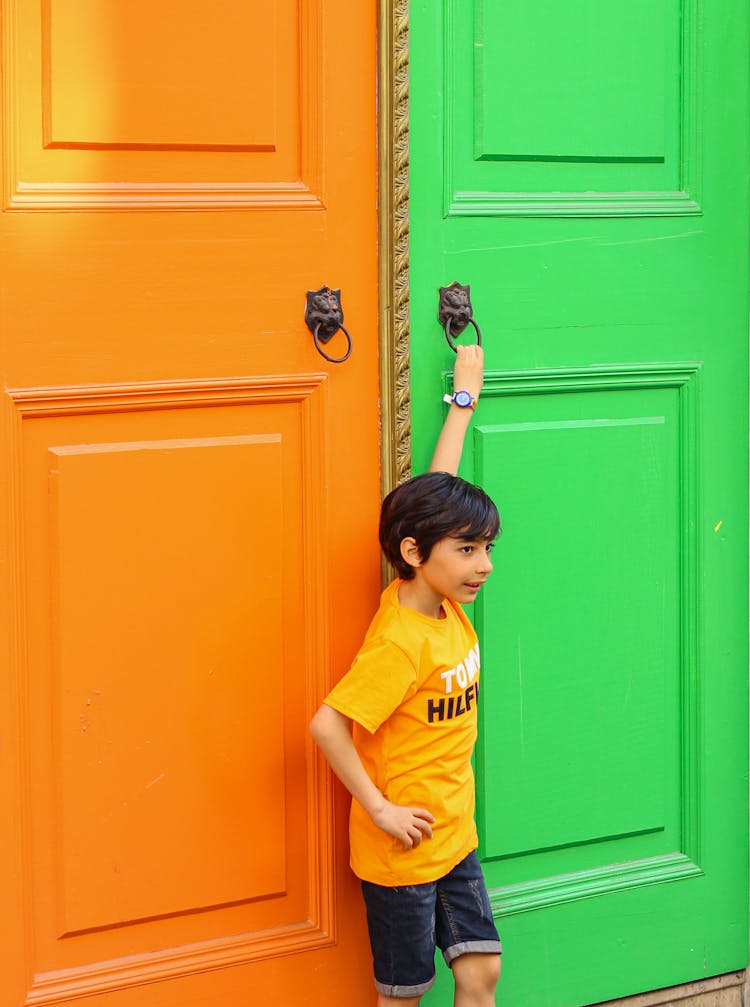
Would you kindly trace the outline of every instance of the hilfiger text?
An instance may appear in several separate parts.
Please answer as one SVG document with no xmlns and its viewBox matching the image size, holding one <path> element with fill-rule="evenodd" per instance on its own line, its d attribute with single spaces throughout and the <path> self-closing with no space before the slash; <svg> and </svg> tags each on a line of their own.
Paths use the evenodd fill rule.
<svg viewBox="0 0 750 1007">
<path fill-rule="evenodd" d="M 430 698 L 427 702 L 427 717 L 429 723 L 451 719 L 462 715 L 470 711 L 473 703 L 477 700 L 479 692 L 479 683 L 473 683 L 463 692 L 455 696 L 443 697 L 437 700 Z"/>
<path fill-rule="evenodd" d="M 442 672 L 440 676 L 444 683 L 447 696 L 437 699 L 427 698 L 427 719 L 429 723 L 451 719 L 469 712 L 478 698 L 479 684 L 476 680 L 480 669 L 480 657 L 478 642 L 469 652 L 465 659 L 452 668 Z"/>
</svg>

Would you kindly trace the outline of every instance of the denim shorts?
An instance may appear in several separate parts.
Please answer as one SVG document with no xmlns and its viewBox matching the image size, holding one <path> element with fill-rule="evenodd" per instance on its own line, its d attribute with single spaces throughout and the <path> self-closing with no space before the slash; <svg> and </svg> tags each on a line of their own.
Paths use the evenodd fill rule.
<svg viewBox="0 0 750 1007">
<path fill-rule="evenodd" d="M 451 871 L 436 882 L 392 888 L 362 881 L 374 967 L 376 989 L 384 996 L 407 998 L 421 995 L 433 985 L 435 979 L 434 956 L 436 947 L 440 948 L 448 964 L 465 953 L 501 954 L 502 948 L 492 915 L 487 889 L 476 852 L 472 852 Z"/>
</svg>

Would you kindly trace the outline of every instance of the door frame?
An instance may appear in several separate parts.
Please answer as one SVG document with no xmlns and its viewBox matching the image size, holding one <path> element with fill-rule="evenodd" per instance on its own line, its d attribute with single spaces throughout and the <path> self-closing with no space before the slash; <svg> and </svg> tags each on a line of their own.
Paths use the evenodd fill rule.
<svg viewBox="0 0 750 1007">
<path fill-rule="evenodd" d="M 379 0 L 379 166 L 379 305 L 381 417 L 381 487 L 383 496 L 411 475 L 411 421 L 410 396 L 409 311 L 409 0 Z"/>
<path fill-rule="evenodd" d="M 411 460 L 409 245 L 409 0 L 379 0 L 379 146 L 378 153 L 379 201 L 379 330 L 381 409 L 381 489 L 383 496 L 411 475 Z M 656 1007 L 673 1004 L 676 999 L 698 1006 L 706 994 L 714 994 L 718 1005 L 733 1006 L 740 986 L 750 991 L 750 973 L 748 969 L 608 1002 L 610 1007 Z M 389 570 L 383 565 L 383 580 L 390 580 Z"/>
</svg>

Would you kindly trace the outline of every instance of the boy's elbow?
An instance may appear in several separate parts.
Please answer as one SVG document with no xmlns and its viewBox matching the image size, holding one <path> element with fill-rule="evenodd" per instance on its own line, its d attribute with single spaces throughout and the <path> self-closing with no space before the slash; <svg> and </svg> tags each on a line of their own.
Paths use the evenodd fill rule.
<svg viewBox="0 0 750 1007">
<path fill-rule="evenodd" d="M 327 735 L 327 724 L 328 716 L 326 712 L 331 710 L 324 704 L 318 708 L 309 725 L 309 731 L 316 744 L 320 745 Z"/>
<path fill-rule="evenodd" d="M 335 735 L 337 728 L 344 724 L 348 727 L 349 722 L 344 717 L 331 707 L 323 703 L 313 717 L 309 725 L 309 731 L 316 744 L 322 747 Z"/>
<path fill-rule="evenodd" d="M 319 718 L 320 708 L 314 715 L 309 724 L 308 729 L 310 734 L 317 744 L 318 742 Z"/>
</svg>

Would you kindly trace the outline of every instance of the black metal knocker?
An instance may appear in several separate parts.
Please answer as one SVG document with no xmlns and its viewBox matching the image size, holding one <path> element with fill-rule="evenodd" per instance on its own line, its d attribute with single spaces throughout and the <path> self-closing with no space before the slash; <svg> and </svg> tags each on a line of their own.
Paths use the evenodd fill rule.
<svg viewBox="0 0 750 1007">
<path fill-rule="evenodd" d="M 341 304 L 340 289 L 334 290 L 325 285 L 315 291 L 308 291 L 306 295 L 306 302 L 305 321 L 313 336 L 315 347 L 322 356 L 331 363 L 343 363 L 348 359 L 352 351 L 352 338 L 348 331 L 343 324 L 343 312 Z M 340 329 L 347 338 L 347 350 L 343 356 L 336 358 L 325 352 L 320 343 L 327 344 Z"/>
<path fill-rule="evenodd" d="M 477 345 L 481 346 L 481 332 L 472 314 L 469 285 L 462 285 L 455 281 L 446 287 L 439 287 L 440 294 L 438 316 L 440 323 L 445 329 L 446 340 L 453 351 L 458 352 L 451 334 L 460 335 L 469 324 L 473 325 L 477 336 Z"/>
</svg>

